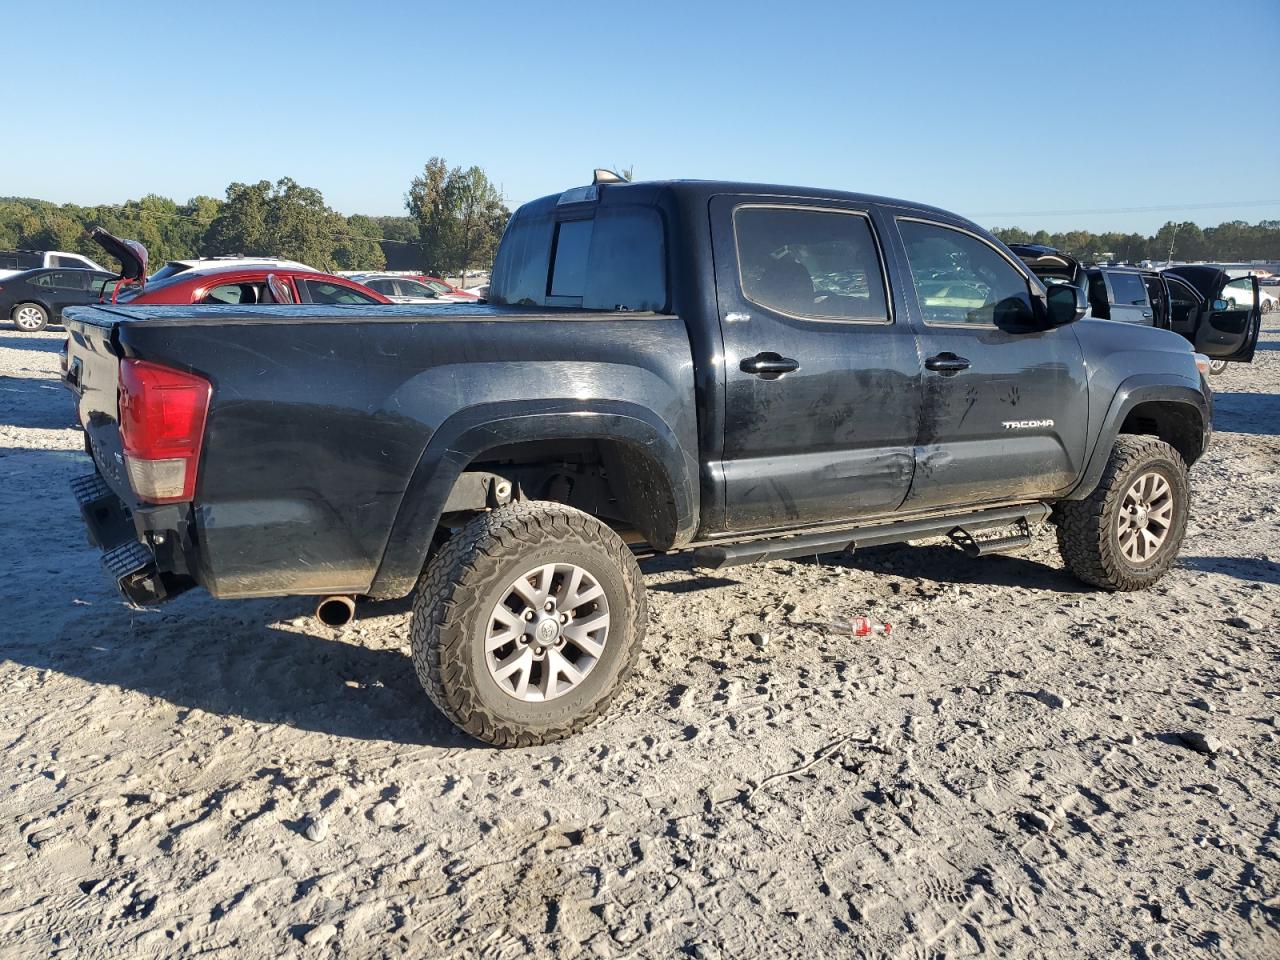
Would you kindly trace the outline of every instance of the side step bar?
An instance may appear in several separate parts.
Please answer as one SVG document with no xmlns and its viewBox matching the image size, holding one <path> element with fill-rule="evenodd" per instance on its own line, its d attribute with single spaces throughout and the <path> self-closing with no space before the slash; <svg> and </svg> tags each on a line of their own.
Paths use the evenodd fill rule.
<svg viewBox="0 0 1280 960">
<path fill-rule="evenodd" d="M 1023 544 L 1023 533 L 1029 539 L 1029 526 L 1048 517 L 1051 508 L 1042 502 L 977 511 L 965 514 L 905 520 L 870 526 L 838 529 L 809 534 L 720 545 L 702 546 L 693 551 L 693 566 L 703 569 L 716 569 L 767 560 L 849 551 L 855 549 L 940 536 L 948 536 L 959 530 L 971 535 L 974 531 L 1018 525 L 1020 529 L 1016 536 L 999 538 L 990 544 L 1003 543 L 1002 550 Z M 973 555 L 996 550 L 989 548 Z"/>
</svg>

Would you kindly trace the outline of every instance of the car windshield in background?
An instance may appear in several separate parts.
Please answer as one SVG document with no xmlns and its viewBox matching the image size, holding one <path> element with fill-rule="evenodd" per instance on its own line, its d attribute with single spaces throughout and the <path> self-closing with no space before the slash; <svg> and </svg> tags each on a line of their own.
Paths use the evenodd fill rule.
<svg viewBox="0 0 1280 960">
<path fill-rule="evenodd" d="M 187 265 L 171 260 L 149 277 L 148 283 L 153 283 L 170 278 L 174 276 L 190 269 Z"/>
<path fill-rule="evenodd" d="M 300 279 L 299 283 L 305 286 L 312 303 L 329 305 L 340 304 L 370 304 L 379 303 L 374 298 L 360 291 L 344 286 L 330 282 L 311 279 Z"/>
<path fill-rule="evenodd" d="M 178 278 L 178 273 L 172 273 L 167 276 L 162 277 L 158 274 L 148 279 L 145 286 L 134 284 L 121 287 L 116 298 L 117 303 L 126 303 L 140 295 L 144 290 L 149 293 L 158 290 L 164 289 L 174 284 Z"/>
<path fill-rule="evenodd" d="M 404 296 L 425 298 L 430 299 L 438 296 L 437 292 L 431 287 L 423 283 L 412 280 L 402 279 L 398 281 L 400 289 L 400 295 Z"/>
</svg>

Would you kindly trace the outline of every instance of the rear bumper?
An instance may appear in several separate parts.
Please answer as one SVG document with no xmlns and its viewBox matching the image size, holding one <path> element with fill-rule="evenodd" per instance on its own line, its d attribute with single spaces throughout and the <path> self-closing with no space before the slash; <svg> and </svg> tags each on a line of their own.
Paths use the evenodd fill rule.
<svg viewBox="0 0 1280 960">
<path fill-rule="evenodd" d="M 195 555 L 188 531 L 188 509 L 186 505 L 147 506 L 127 503 L 116 494 L 97 471 L 72 481 L 71 486 L 80 508 L 90 544 L 103 551 L 102 563 L 123 596 L 136 605 L 157 605 L 196 585 L 193 559 Z"/>
</svg>

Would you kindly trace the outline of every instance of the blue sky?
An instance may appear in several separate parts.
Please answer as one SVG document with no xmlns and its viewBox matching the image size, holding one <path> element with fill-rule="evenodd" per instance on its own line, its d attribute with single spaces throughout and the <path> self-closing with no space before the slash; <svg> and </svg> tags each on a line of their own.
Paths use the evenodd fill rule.
<svg viewBox="0 0 1280 960">
<path fill-rule="evenodd" d="M 20 3 L 6 16 L 6 35 L 28 41 L 44 76 L 9 88 L 6 147 L 0 154 L 0 195 L 36 196 L 59 202 L 116 202 L 154 192 L 181 200 L 200 193 L 220 195 L 229 182 L 294 177 L 344 213 L 401 214 L 408 181 L 430 155 L 485 168 L 513 204 L 585 181 L 595 165 L 635 166 L 637 178 L 727 178 L 823 186 L 904 197 L 953 209 L 987 224 L 1151 231 L 1166 220 L 1280 219 L 1280 1 L 1229 3 L 805 3 L 420 3 L 238 2 L 192 5 L 169 3 Z M 139 108 L 131 111 L 130 83 L 139 89 Z"/>
</svg>

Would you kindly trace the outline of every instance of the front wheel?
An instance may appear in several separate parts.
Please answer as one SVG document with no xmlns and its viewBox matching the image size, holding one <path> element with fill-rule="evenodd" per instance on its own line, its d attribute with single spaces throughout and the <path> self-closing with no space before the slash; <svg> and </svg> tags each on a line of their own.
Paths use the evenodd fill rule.
<svg viewBox="0 0 1280 960">
<path fill-rule="evenodd" d="M 1083 500 L 1058 502 L 1053 515 L 1060 554 L 1069 570 L 1084 582 L 1110 590 L 1134 591 L 1152 586 L 1169 570 L 1175 560 L 1184 537 L 1189 508 L 1189 472 L 1179 453 L 1166 443 L 1152 436 L 1121 435 L 1116 441 L 1103 475 L 1093 493 Z"/>
<path fill-rule="evenodd" d="M 38 332 L 44 329 L 48 323 L 48 314 L 41 305 L 33 303 L 23 303 L 16 306 L 11 313 L 11 320 L 16 328 L 25 332 Z"/>
<path fill-rule="evenodd" d="M 646 627 L 647 609 L 642 577 L 631 551 L 615 532 L 588 514 L 551 502 L 516 502 L 478 516 L 446 542 L 429 563 L 415 589 L 411 641 L 415 671 L 432 701 L 456 726 L 480 740 L 500 746 L 526 746 L 556 741 L 582 729 L 605 712 L 636 661 Z"/>
<path fill-rule="evenodd" d="M 1228 361 L 1220 359 L 1213 359 L 1209 365 L 1209 371 L 1210 375 L 1217 376 L 1225 373 L 1228 367 Z"/>
</svg>

